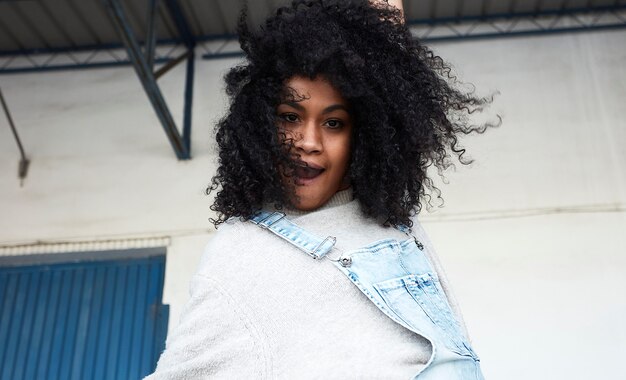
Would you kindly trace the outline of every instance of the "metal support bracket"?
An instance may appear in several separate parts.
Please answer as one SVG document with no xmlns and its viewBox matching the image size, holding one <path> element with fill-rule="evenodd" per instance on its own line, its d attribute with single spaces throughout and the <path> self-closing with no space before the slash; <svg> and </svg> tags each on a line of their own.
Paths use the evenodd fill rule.
<svg viewBox="0 0 626 380">
<path fill-rule="evenodd" d="M 120 0 L 103 0 L 108 13 L 123 42 L 130 60 L 168 138 L 176 155 L 180 159 L 191 159 L 191 118 L 195 54 L 194 56 L 195 41 L 181 10 L 176 0 L 164 0 L 176 24 L 178 31 L 186 46 L 187 51 L 182 59 L 176 59 L 177 63 L 187 58 L 185 89 L 185 97 L 183 127 L 182 137 L 178 130 L 156 80 L 174 65 L 169 65 L 166 70 L 159 70 L 156 75 L 153 71 L 153 59 L 156 36 L 156 8 L 158 4 L 158 0 L 149 0 L 149 26 L 146 40 L 145 53 L 143 53 L 131 27 Z"/>
<path fill-rule="evenodd" d="M 18 176 L 20 180 L 20 183 L 22 186 L 27 174 L 30 161 L 26 156 L 26 155 L 12 118 L 10 114 L 9 109 L 6 103 L 3 94 L 0 88 L 0 102 L 4 111 L 20 152 L 20 159 L 18 169 Z"/>
</svg>

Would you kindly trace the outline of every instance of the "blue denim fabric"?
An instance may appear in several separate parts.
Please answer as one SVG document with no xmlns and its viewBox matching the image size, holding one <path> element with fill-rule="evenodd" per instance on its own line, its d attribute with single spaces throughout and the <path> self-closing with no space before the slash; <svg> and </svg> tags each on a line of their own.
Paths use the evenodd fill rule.
<svg viewBox="0 0 626 380">
<path fill-rule="evenodd" d="M 424 247 L 415 237 L 410 234 L 410 229 L 403 227 L 398 228 L 411 237 L 401 242 L 394 239 L 384 239 L 355 250 L 344 252 L 336 259 L 329 257 L 335 242 L 335 237 L 320 238 L 306 231 L 286 218 L 284 214 L 261 211 L 251 218 L 252 222 L 272 232 L 317 259 L 329 258 L 378 308 L 394 321 L 430 341 L 432 348 L 432 354 L 426 365 L 412 378 L 422 380 L 445 379 L 484 380 L 481 370 L 478 357 L 471 347 L 448 303 L 436 273 L 423 251 Z"/>
</svg>

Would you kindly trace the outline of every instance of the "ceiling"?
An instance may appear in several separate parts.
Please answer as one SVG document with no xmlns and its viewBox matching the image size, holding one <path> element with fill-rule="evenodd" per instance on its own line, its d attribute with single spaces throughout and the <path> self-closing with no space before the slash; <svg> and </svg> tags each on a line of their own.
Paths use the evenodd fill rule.
<svg viewBox="0 0 626 380">
<path fill-rule="evenodd" d="M 0 0 L 0 55 L 10 55 L 123 46 L 114 26 L 110 20 L 102 0 Z M 414 0 L 403 0 L 408 22 L 420 23 L 500 17 L 524 17 L 559 12 L 566 13 L 626 7 L 626 0 Z M 231 0 L 179 0 L 183 15 L 196 39 L 207 40 L 233 36 L 241 1 Z M 138 40 L 144 41 L 148 28 L 149 0 L 121 0 L 130 24 Z M 175 24 L 169 12 L 160 4 L 157 14 L 156 25 L 157 40 L 161 43 L 179 40 Z M 253 22 L 260 23 L 275 8 L 288 2 L 283 0 L 249 0 L 250 17 Z"/>
</svg>

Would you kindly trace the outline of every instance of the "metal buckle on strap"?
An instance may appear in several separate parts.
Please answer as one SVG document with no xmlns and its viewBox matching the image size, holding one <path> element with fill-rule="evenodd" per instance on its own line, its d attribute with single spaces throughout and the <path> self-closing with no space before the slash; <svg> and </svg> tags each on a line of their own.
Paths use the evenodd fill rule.
<svg viewBox="0 0 626 380">
<path fill-rule="evenodd" d="M 261 228 L 268 229 L 274 224 L 279 221 L 285 217 L 285 214 L 281 212 L 274 212 L 269 215 L 257 222 L 257 223 Z M 275 219 L 271 220 L 270 219 L 277 216 L 281 216 L 277 218 Z M 266 223 L 267 220 L 270 220 L 270 222 Z"/>
<path fill-rule="evenodd" d="M 344 252 L 340 249 L 336 247 L 333 248 L 338 251 L 340 253 L 338 258 L 333 258 L 328 254 L 323 257 L 333 262 L 337 262 L 344 267 L 348 267 L 350 266 L 352 262 L 352 258 L 349 256 L 344 256 Z"/>
<path fill-rule="evenodd" d="M 411 237 L 414 241 L 419 250 L 423 251 L 424 247 L 423 243 L 419 241 L 415 235 L 413 235 L 413 233 L 412 229 L 404 225 L 400 225 L 398 226 L 397 226 L 400 231 L 404 232 L 407 236 Z"/>
<path fill-rule="evenodd" d="M 326 254 L 331 251 L 336 241 L 336 238 L 332 236 L 327 236 L 324 240 L 315 247 L 310 253 L 311 256 L 316 259 L 320 259 L 326 256 Z M 329 247 L 325 249 L 325 248 L 329 243 L 330 245 Z M 319 253 L 318 252 L 318 251 L 323 251 Z"/>
<path fill-rule="evenodd" d="M 339 262 L 342 266 L 346 267 L 351 264 L 351 258 L 342 256 L 336 259 L 331 258 L 327 255 L 335 248 L 336 238 L 332 236 L 328 236 L 322 240 L 312 249 L 307 248 L 312 245 L 307 243 L 313 240 L 318 242 L 321 238 L 308 233 L 294 223 L 289 221 L 289 218 L 284 221 L 291 227 L 287 230 L 301 230 L 300 234 L 304 233 L 304 244 L 301 237 L 297 238 L 284 233 L 285 231 L 273 229 L 272 226 L 286 217 L 285 213 L 276 211 L 272 213 L 266 212 L 262 212 L 249 220 L 262 228 L 270 231 L 286 240 L 316 260 L 327 258 L 331 261 L 335 262 Z M 337 250 L 343 255 L 342 251 L 339 249 Z"/>
</svg>

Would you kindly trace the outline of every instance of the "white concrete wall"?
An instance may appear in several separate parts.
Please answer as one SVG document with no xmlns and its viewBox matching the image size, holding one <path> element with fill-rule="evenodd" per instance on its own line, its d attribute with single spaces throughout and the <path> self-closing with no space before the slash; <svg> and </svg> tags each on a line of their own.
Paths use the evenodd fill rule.
<svg viewBox="0 0 626 380">
<path fill-rule="evenodd" d="M 622 358 L 626 350 L 626 162 L 626 33 L 622 31 L 460 43 L 437 46 L 436 50 L 455 63 L 464 78 L 472 79 L 480 88 L 499 89 L 502 94 L 493 107 L 504 115 L 502 128 L 466 142 L 477 164 L 449 175 L 450 185 L 445 188 L 446 208 L 423 218 L 446 265 L 462 304 L 477 350 L 481 353 L 487 379 L 623 379 L 626 365 Z"/>
<path fill-rule="evenodd" d="M 503 127 L 464 141 L 476 163 L 448 173 L 449 185 L 442 185 L 446 206 L 423 215 L 424 224 L 435 244 L 460 301 L 474 344 L 482 359 L 484 373 L 488 379 L 616 379 L 622 377 L 626 366 L 620 356 L 626 351 L 626 148 L 626 124 L 623 117 L 626 101 L 626 31 L 576 34 L 435 44 L 434 49 L 453 64 L 462 78 L 474 83 L 482 95 L 495 89 L 501 92 L 492 109 L 504 115 Z M 17 179 L 18 151 L 4 119 L 0 123 L 0 252 L 9 252 L 8 247 L 26 243 L 157 237 L 169 237 L 164 303 L 171 303 L 171 324 L 175 324 L 186 298 L 188 280 L 213 229 L 208 221 L 210 200 L 202 192 L 216 167 L 211 130 L 226 107 L 220 76 L 238 60 L 198 61 L 194 104 L 193 161 L 177 161 L 132 69 L 123 68 L 0 76 L 0 83 L 32 163 L 23 187 Z M 160 81 L 179 126 L 182 113 L 184 71 L 181 66 Z"/>
</svg>

